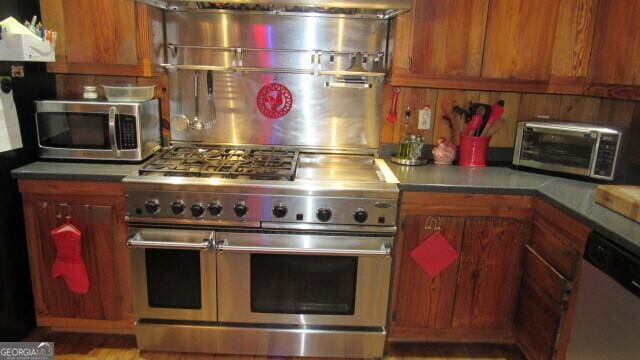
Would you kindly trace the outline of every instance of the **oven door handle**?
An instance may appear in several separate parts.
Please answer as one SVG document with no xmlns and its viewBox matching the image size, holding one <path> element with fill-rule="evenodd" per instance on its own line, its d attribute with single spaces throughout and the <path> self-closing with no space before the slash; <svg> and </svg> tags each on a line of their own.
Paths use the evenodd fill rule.
<svg viewBox="0 0 640 360">
<path fill-rule="evenodd" d="M 133 237 L 129 238 L 126 242 L 127 247 L 132 248 L 146 248 L 163 249 L 186 250 L 195 250 L 204 251 L 210 249 L 213 243 L 212 239 L 205 239 L 200 243 L 169 242 L 167 241 L 152 241 L 144 240 L 140 232 L 136 232 L 136 233 Z"/>
<path fill-rule="evenodd" d="M 117 146 L 116 127 L 116 121 L 117 109 L 115 106 L 111 106 L 109 109 L 108 119 L 109 137 L 111 145 L 111 149 L 115 156 L 118 157 L 120 156 L 120 151 Z"/>
<path fill-rule="evenodd" d="M 242 253 L 265 254 L 278 254 L 301 255 L 313 255 L 336 256 L 389 256 L 391 252 L 391 249 L 385 246 L 380 250 L 368 250 L 346 249 L 321 249 L 299 248 L 269 247 L 236 246 L 230 246 L 222 244 L 224 245 L 218 245 L 218 250 L 222 253 L 226 252 L 231 253 Z"/>
</svg>

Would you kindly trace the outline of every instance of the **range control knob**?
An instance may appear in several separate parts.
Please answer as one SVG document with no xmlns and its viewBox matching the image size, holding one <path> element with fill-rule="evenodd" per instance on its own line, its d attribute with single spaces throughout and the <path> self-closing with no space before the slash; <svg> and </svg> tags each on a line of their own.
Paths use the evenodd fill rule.
<svg viewBox="0 0 640 360">
<path fill-rule="evenodd" d="M 327 222 L 331 219 L 332 215 L 332 211 L 328 208 L 324 207 L 326 208 L 322 208 L 318 209 L 317 214 L 316 213 L 318 220 L 319 220 L 323 222 Z"/>
<path fill-rule="evenodd" d="M 171 209 L 173 214 L 175 215 L 179 215 L 183 213 L 185 209 L 185 207 L 182 201 L 174 201 L 171 205 Z"/>
<path fill-rule="evenodd" d="M 205 209 L 201 204 L 193 204 L 190 209 L 193 217 L 199 217 L 203 216 Z"/>
<path fill-rule="evenodd" d="M 286 206 L 280 204 L 273 207 L 272 212 L 275 218 L 281 218 L 285 217 L 288 211 Z"/>
<path fill-rule="evenodd" d="M 219 216 L 222 212 L 223 208 L 221 204 L 217 203 L 213 203 L 209 205 L 208 209 L 211 215 L 214 216 Z"/>
<path fill-rule="evenodd" d="M 156 200 L 149 200 L 147 201 L 146 201 L 144 206 L 146 211 L 151 214 L 155 214 L 155 213 L 159 212 L 160 208 L 159 202 Z"/>
<path fill-rule="evenodd" d="M 358 208 L 354 214 L 354 220 L 359 223 L 365 223 L 368 217 L 368 214 L 366 210 L 362 208 Z"/>
<path fill-rule="evenodd" d="M 235 205 L 233 209 L 237 217 L 241 218 L 245 216 L 247 216 L 246 215 L 248 211 L 248 207 L 243 203 L 239 203 Z"/>
</svg>

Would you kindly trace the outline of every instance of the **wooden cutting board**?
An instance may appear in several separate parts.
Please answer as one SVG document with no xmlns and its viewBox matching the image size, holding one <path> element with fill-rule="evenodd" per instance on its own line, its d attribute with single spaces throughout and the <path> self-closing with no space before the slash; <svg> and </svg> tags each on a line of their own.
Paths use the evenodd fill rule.
<svg viewBox="0 0 640 360">
<path fill-rule="evenodd" d="M 640 186 L 635 186 L 599 185 L 596 192 L 595 198 L 595 202 L 623 215 L 637 222 L 640 222 Z"/>
</svg>

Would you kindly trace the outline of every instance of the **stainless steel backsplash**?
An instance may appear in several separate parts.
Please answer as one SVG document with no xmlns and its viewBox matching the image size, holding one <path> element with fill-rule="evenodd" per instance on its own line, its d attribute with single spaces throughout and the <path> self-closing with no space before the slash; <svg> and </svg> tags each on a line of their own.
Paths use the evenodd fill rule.
<svg viewBox="0 0 640 360">
<path fill-rule="evenodd" d="M 172 141 L 204 144 L 269 145 L 286 145 L 339 149 L 377 149 L 379 145 L 382 91 L 384 77 L 357 77 L 371 87 L 328 87 L 327 84 L 338 82 L 342 77 L 319 72 L 353 70 L 385 73 L 386 66 L 388 21 L 370 19 L 271 15 L 236 13 L 166 11 L 166 34 L 170 64 L 226 68 L 234 71 L 213 71 L 216 124 L 212 129 L 193 130 L 182 121 L 172 120 L 175 115 L 183 114 L 192 119 L 195 113 L 194 94 L 194 71 L 199 71 L 199 118 L 209 120 L 209 107 L 207 102 L 206 69 L 169 69 L 169 77 L 172 122 L 171 127 Z M 293 101 L 290 111 L 280 118 L 272 119 L 265 116 L 258 110 L 257 95 L 263 86 L 274 82 L 286 86 L 291 93 Z M 353 67 L 353 53 L 365 53 L 357 58 L 357 64 Z M 240 55 L 233 49 L 244 49 Z M 239 69 L 252 69 L 250 73 Z M 360 61 L 366 57 L 366 64 Z M 279 51 L 257 50 L 270 49 Z"/>
</svg>

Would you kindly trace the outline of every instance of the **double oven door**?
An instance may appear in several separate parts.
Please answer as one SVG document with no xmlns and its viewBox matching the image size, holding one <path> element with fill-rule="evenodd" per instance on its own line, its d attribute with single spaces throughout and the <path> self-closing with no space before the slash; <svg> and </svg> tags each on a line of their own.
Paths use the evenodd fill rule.
<svg viewBox="0 0 640 360">
<path fill-rule="evenodd" d="M 393 238 L 372 236 L 262 233 L 233 233 L 219 232 L 216 237 L 218 244 L 218 321 L 237 323 L 344 326 L 381 327 L 385 325 L 391 263 L 390 250 Z"/>
<path fill-rule="evenodd" d="M 258 232 L 215 232 L 175 229 L 135 229 L 128 245 L 133 248 L 135 307 L 137 317 L 146 319 L 200 321 L 236 324 L 246 324 L 319 326 L 383 327 L 385 323 L 390 279 L 392 235 L 376 235 Z M 165 243 L 176 245 L 175 249 L 164 248 Z M 185 243 L 194 248 L 186 249 L 178 244 Z"/>
</svg>

